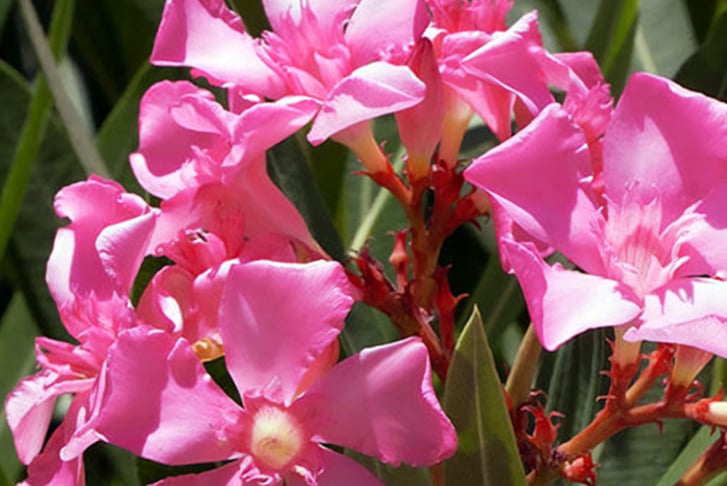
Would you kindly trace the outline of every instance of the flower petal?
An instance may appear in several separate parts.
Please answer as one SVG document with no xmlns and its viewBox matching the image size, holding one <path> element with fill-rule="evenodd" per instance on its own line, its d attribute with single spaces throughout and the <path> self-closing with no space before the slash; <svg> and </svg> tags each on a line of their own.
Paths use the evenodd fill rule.
<svg viewBox="0 0 727 486">
<path fill-rule="evenodd" d="M 171 465 L 177 465 L 225 460 L 234 457 L 241 446 L 240 429 L 244 427 L 243 410 L 212 381 L 187 341 L 174 339 L 162 331 L 138 327 L 122 333 L 110 350 L 106 371 L 106 393 L 100 398 L 103 402 L 102 413 L 94 423 L 97 433 L 107 441 L 149 459 Z"/>
<path fill-rule="evenodd" d="M 264 388 L 274 379 L 280 386 L 281 397 L 274 398 L 289 402 L 296 392 L 306 371 L 342 330 L 344 320 L 352 305 L 348 280 L 339 263 L 318 261 L 306 264 L 294 264 L 265 261 L 256 261 L 235 266 L 231 269 L 221 301 L 219 326 L 224 343 L 235 343 L 226 348 L 226 363 L 231 375 L 242 395 L 248 390 Z"/>
<path fill-rule="evenodd" d="M 152 63 L 162 66 L 187 66 L 195 68 L 215 84 L 228 86 L 232 84 L 244 85 L 249 91 L 271 98 L 277 98 L 285 94 L 283 86 L 279 78 L 258 56 L 255 49 L 255 40 L 245 32 L 241 19 L 225 5 L 224 0 L 167 0 L 151 57 Z"/>
<path fill-rule="evenodd" d="M 622 292 L 626 292 L 618 282 L 597 276 L 564 269 L 560 265 L 550 266 L 545 263 L 533 245 L 529 243 L 521 244 L 507 239 L 502 246 L 523 290 L 533 324 L 543 345 L 547 350 L 552 351 L 571 338 L 589 329 L 614 326 L 627 323 L 638 316 L 641 311 L 641 307 Z"/>
<path fill-rule="evenodd" d="M 425 2 L 418 0 L 401 0 L 393 2 L 382 2 L 378 0 L 361 0 L 354 12 L 349 23 L 346 28 L 345 37 L 351 50 L 352 64 L 357 67 L 380 60 L 386 55 L 403 51 L 407 47 L 418 40 L 428 23 L 429 17 L 426 10 Z"/>
<path fill-rule="evenodd" d="M 410 338 L 385 345 L 368 348 L 334 366 L 327 375 L 311 386 L 299 401 L 301 406 L 311 405 L 316 411 L 315 423 L 311 427 L 319 433 L 322 441 L 354 449 L 394 465 L 402 462 L 414 466 L 426 466 L 439 462 L 453 454 L 456 448 L 456 433 L 450 421 L 442 411 L 431 384 L 431 371 L 427 349 L 418 338 Z"/>
<path fill-rule="evenodd" d="M 249 483 L 245 483 L 241 473 L 241 461 L 234 461 L 220 467 L 199 473 L 182 475 L 170 477 L 154 483 L 149 486 L 207 486 L 211 485 L 220 486 L 244 486 Z"/>
<path fill-rule="evenodd" d="M 383 62 L 373 62 L 357 69 L 334 86 L 325 101 L 308 134 L 308 139 L 313 145 L 318 145 L 334 134 L 361 122 L 367 121 L 382 115 L 396 112 L 410 107 L 420 102 L 424 98 L 425 86 L 411 71 L 408 67 L 394 65 Z"/>
<path fill-rule="evenodd" d="M 18 457 L 23 464 L 29 464 L 41 450 L 48 428 L 55 401 L 58 395 L 51 386 L 59 379 L 57 374 L 46 370 L 20 381 L 13 391 L 7 397 L 5 403 L 5 410 L 9 427 L 13 434 Z"/>
<path fill-rule="evenodd" d="M 599 215 L 596 205 L 590 198 L 583 179 L 590 174 L 590 160 L 582 131 L 572 123 L 567 114 L 557 105 L 550 105 L 522 131 L 476 160 L 464 173 L 465 178 L 473 185 L 486 191 L 498 203 L 495 218 L 501 218 L 500 209 L 529 235 L 540 243 L 554 247 L 579 266 L 590 272 L 602 273 L 603 265 L 596 238 L 591 230 L 591 220 Z"/>
<path fill-rule="evenodd" d="M 615 110 L 604 139 L 604 178 L 606 193 L 612 201 L 618 204 L 635 181 L 641 181 L 640 187 L 651 191 L 650 185 L 658 188 L 663 207 L 664 221 L 673 221 L 688 207 L 708 193 L 717 182 L 726 181 L 727 172 L 727 104 L 685 89 L 666 79 L 639 72 L 631 77 Z"/>
<path fill-rule="evenodd" d="M 344 484 L 347 486 L 381 486 L 384 484 L 377 478 L 366 468 L 354 460 L 343 455 L 321 446 L 325 470 L 315 478 L 317 486 L 339 486 Z M 301 476 L 294 474 L 288 474 L 285 478 L 285 482 L 286 486 L 306 486 L 309 484 Z"/>
<path fill-rule="evenodd" d="M 646 340 L 689 345 L 718 355 L 722 357 L 727 357 L 727 290 L 727 282 L 703 278 L 676 279 L 645 297 L 644 310 L 640 325 L 630 328 L 623 336 L 629 340 Z"/>
</svg>

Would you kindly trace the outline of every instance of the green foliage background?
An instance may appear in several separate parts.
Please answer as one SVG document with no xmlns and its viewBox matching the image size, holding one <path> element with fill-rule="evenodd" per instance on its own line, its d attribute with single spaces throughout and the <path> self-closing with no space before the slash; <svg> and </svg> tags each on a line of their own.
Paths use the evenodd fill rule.
<svg viewBox="0 0 727 486">
<path fill-rule="evenodd" d="M 56 190 L 93 172 L 113 177 L 130 190 L 143 194 L 128 168 L 127 155 L 136 148 L 138 103 L 146 88 L 160 79 L 184 79 L 185 71 L 151 67 L 147 61 L 163 5 L 162 0 L 37 0 L 33 3 L 50 38 L 41 38 L 29 29 L 28 0 L 0 0 L 0 319 L 0 396 L 4 397 L 22 377 L 35 371 L 33 338 L 40 335 L 67 339 L 44 281 L 45 266 L 56 228 L 63 223 L 53 213 L 52 198 Z M 689 87 L 727 101 L 727 0 L 516 0 L 512 18 L 537 7 L 545 43 L 553 52 L 587 49 L 595 53 L 616 95 L 622 90 L 629 73 L 640 69 L 672 78 Z M 351 173 L 358 167 L 340 146 L 330 143 L 317 148 L 308 147 L 301 138 L 293 137 L 272 150 L 269 162 L 271 175 L 302 212 L 315 236 L 331 254 L 340 259 L 369 240 L 374 255 L 385 261 L 393 241 L 387 232 L 404 227 L 405 218 L 394 202 L 368 180 Z M 525 328 L 524 304 L 515 280 L 500 270 L 490 226 L 461 228 L 445 245 L 441 263 L 452 263 L 451 288 L 471 296 L 461 308 L 460 329 L 477 303 L 483 319 L 471 322 L 458 345 L 457 367 L 474 367 L 469 381 L 447 389 L 444 405 L 472 395 L 474 386 L 484 397 L 498 395 L 498 383 L 487 369 L 505 371 L 511 363 Z M 596 451 L 600 485 L 670 485 L 711 441 L 708 431 L 683 422 L 667 422 L 662 433 L 651 425 L 621 433 Z M 560 433 L 565 438 L 590 421 L 597 410 L 596 397 L 604 391 L 597 371 L 604 368 L 607 352 L 603 333 L 588 333 L 544 358 L 536 384 L 549 395 L 548 408 L 568 414 Z M 138 461 L 125 451 L 100 444 L 86 452 L 87 482 L 91 485 L 134 485 L 160 477 L 167 471 L 147 461 Z M 359 305 L 352 314 L 342 339 L 346 353 L 393 339 L 397 334 L 379 312 Z M 0 486 L 23 478 L 23 466 L 16 459 L 9 430 L 0 411 Z M 250 31 L 257 34 L 266 25 L 259 0 L 232 0 L 231 5 L 242 14 Z M 427 484 L 426 473 L 406 469 L 396 471 L 374 463 L 368 464 L 390 484 Z M 465 153 L 473 155 L 494 144 L 494 138 L 478 126 L 466 137 Z M 390 119 L 376 126 L 390 154 L 399 151 Z M 484 425 L 498 423 L 498 413 L 481 409 L 451 412 L 478 415 Z M 53 52 L 58 61 L 41 67 L 42 51 Z M 717 370 L 710 376 L 716 387 L 723 381 Z M 471 445 L 476 449 L 489 447 L 485 438 Z"/>
</svg>

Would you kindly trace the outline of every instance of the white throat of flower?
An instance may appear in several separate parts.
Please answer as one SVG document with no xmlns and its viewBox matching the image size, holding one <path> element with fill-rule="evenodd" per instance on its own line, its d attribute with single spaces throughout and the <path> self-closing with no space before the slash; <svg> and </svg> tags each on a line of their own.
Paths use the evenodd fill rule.
<svg viewBox="0 0 727 486">
<path fill-rule="evenodd" d="M 689 228 L 698 216 L 688 211 L 664 227 L 661 199 L 656 189 L 647 192 L 636 184 L 631 184 L 619 205 L 609 202 L 607 220 L 603 229 L 608 248 L 604 262 L 609 276 L 629 286 L 638 296 L 642 297 L 665 284 L 672 279 L 676 271 L 687 261 L 687 257 L 679 257 L 679 249 L 688 233 Z"/>
<path fill-rule="evenodd" d="M 290 412 L 275 406 L 268 405 L 263 407 L 255 413 L 253 420 L 250 449 L 255 458 L 276 471 L 280 471 L 289 467 L 302 450 L 305 444 L 305 435 L 300 424 Z"/>
</svg>

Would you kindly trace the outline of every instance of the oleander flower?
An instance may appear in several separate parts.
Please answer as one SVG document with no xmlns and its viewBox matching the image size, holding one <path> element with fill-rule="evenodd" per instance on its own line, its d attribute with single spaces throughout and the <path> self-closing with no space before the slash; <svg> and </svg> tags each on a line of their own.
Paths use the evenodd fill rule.
<svg viewBox="0 0 727 486">
<path fill-rule="evenodd" d="M 220 0 L 167 0 L 151 59 L 157 65 L 194 67 L 193 74 L 202 75 L 215 84 L 231 89 L 233 107 L 242 96 L 254 95 L 275 100 L 294 95 L 307 97 L 317 103 L 319 109 L 308 136 L 311 143 L 318 144 L 335 134 L 350 128 L 358 133 L 358 126 L 376 117 L 409 107 L 419 102 L 423 95 L 423 85 L 403 63 L 408 49 L 426 27 L 428 17 L 422 0 L 408 0 L 381 3 L 375 0 L 348 0 L 341 2 L 290 0 L 265 0 L 263 5 L 272 28 L 257 39 L 247 33 L 241 19 Z"/>
<path fill-rule="evenodd" d="M 587 329 L 620 325 L 628 341 L 648 340 L 688 345 L 727 357 L 727 284 L 723 280 L 727 267 L 727 250 L 720 244 L 727 228 L 727 104 L 690 91 L 664 79 L 644 73 L 632 76 L 605 132 L 603 143 L 602 190 L 594 190 L 594 167 L 584 131 L 567 111 L 556 105 L 548 106 L 527 128 L 474 162 L 464 176 L 492 197 L 503 260 L 520 280 L 534 324 L 544 346 L 551 350 Z M 546 263 L 533 242 L 524 239 L 529 237 L 560 252 L 585 273 Z M 508 231 L 510 221 L 524 231 Z"/>
<path fill-rule="evenodd" d="M 393 464 L 404 462 L 418 466 L 434 464 L 455 452 L 456 435 L 432 389 L 427 349 L 415 338 L 365 350 L 335 365 L 332 350 L 352 303 L 348 281 L 340 265 L 330 262 L 292 264 L 257 261 L 232 267 L 220 305 L 220 330 L 224 341 L 236 344 L 226 349 L 226 364 L 241 398 L 241 405 L 225 394 L 207 374 L 186 340 L 176 339 L 163 331 L 136 329 L 125 332 L 110 353 L 103 412 L 94 425 L 104 439 L 149 459 L 172 465 L 232 460 L 229 464 L 207 472 L 167 479 L 162 484 L 288 484 L 378 484 L 377 480 L 360 465 L 322 445 L 331 444 L 350 447 Z"/>
<path fill-rule="evenodd" d="M 5 410 L 20 461 L 29 465 L 27 484 L 83 484 L 82 452 L 99 439 L 88 424 L 98 411 L 89 401 L 110 348 L 120 330 L 135 326 L 137 322 L 129 297 L 134 278 L 148 249 L 157 214 L 139 197 L 125 192 L 117 183 L 92 176 L 88 180 L 65 187 L 55 197 L 55 208 L 58 215 L 72 220 L 69 225 L 58 230 L 48 265 L 46 277 L 50 291 L 57 304 L 62 323 L 78 345 L 43 337 L 36 338 L 36 357 L 41 369 L 37 374 L 22 380 L 6 399 Z M 58 396 L 73 394 L 73 398 L 64 420 L 43 448 L 54 405 Z"/>
</svg>

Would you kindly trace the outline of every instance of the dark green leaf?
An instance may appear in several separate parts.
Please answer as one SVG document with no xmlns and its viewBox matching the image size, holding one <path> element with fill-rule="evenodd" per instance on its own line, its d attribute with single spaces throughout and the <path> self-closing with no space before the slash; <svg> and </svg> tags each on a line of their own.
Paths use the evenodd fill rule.
<svg viewBox="0 0 727 486">
<path fill-rule="evenodd" d="M 635 477 L 639 484 L 647 484 L 663 476 L 667 470 L 680 454 L 699 426 L 695 421 L 666 419 L 661 427 L 656 424 L 648 424 L 624 430 L 607 441 L 594 456 L 594 461 L 601 465 L 598 471 L 598 484 L 607 486 L 633 484 Z M 644 401 L 653 401 L 659 398 L 663 390 L 658 387 L 650 389 L 644 397 Z"/>
<path fill-rule="evenodd" d="M 682 0 L 686 6 L 689 13 L 689 17 L 695 34 L 700 43 L 704 42 L 710 29 L 713 19 L 717 10 L 718 0 Z"/>
<path fill-rule="evenodd" d="M 22 294 L 18 291 L 14 295 L 8 308 L 0 321 L 0 396 L 5 397 L 18 383 L 20 379 L 32 373 L 36 366 L 34 340 L 38 332 Z M 3 409 L 0 413 L 0 467 L 6 475 L 8 479 L 17 480 L 23 468 L 16 455 L 11 432 L 8 427 Z"/>
<path fill-rule="evenodd" d="M 622 91 L 628 74 L 637 26 L 639 13 L 639 0 L 601 0 L 597 14 L 586 43 L 586 49 L 592 52 L 600 64 L 605 77 L 611 84 L 613 93 L 618 95 Z"/>
<path fill-rule="evenodd" d="M 655 486 L 671 486 L 675 484 L 688 467 L 692 465 L 711 444 L 719 438 L 719 434 L 715 433 L 711 427 L 703 426 L 697 432 L 679 454 Z"/>
<path fill-rule="evenodd" d="M 684 64 L 676 75 L 675 80 L 684 86 L 723 100 L 727 100 L 727 11 L 724 11 L 716 22 L 706 41 Z"/>
<path fill-rule="evenodd" d="M 606 334 L 604 330 L 595 330 L 580 335 L 560 347 L 556 353 L 543 353 L 539 374 L 536 383 L 536 388 L 547 392 L 547 410 L 565 414 L 559 429 L 560 442 L 568 439 L 584 428 L 594 417 L 600 406 L 596 398 L 607 393 L 608 381 L 599 374 L 608 366 Z"/>
<path fill-rule="evenodd" d="M 293 136 L 273 147 L 268 153 L 268 170 L 273 180 L 298 209 L 307 223 L 312 235 L 328 254 L 337 260 L 342 261 L 345 256 L 343 246 L 334 225 L 327 207 L 319 191 L 301 145 Z"/>
<path fill-rule="evenodd" d="M 75 158 L 62 129 L 55 118 L 51 118 L 26 195 L 24 203 L 21 209 L 9 247 L 9 257 L 6 262 L 14 281 L 22 290 L 37 324 L 42 329 L 43 334 L 58 338 L 68 338 L 67 334 L 60 323 L 55 305 L 46 287 L 45 272 L 46 262 L 51 249 L 56 229 L 61 223 L 54 213 L 52 205 L 53 196 L 62 186 L 81 179 L 84 174 Z M 8 66 L 0 63 L 0 99 L 3 109 L 0 115 L 1 137 L 6 137 L 7 143 L 0 143 L 0 158 L 7 160 L 12 158 L 12 148 L 19 135 L 20 127 L 18 120 L 23 120 L 30 97 L 26 86 Z"/>
<path fill-rule="evenodd" d="M 162 12 L 163 0 L 143 0 L 100 2 L 93 0 L 78 0 L 73 35 L 74 45 L 81 64 L 87 74 L 86 80 L 96 103 L 95 115 L 101 118 L 123 93 L 126 87 L 141 65 L 148 59 Z"/>
<path fill-rule="evenodd" d="M 518 451 L 502 388 L 479 313 L 476 308 L 457 342 L 448 374 L 444 395 L 444 409 L 452 421 L 458 433 L 459 444 L 455 456 L 445 462 L 445 477 L 448 485 L 470 484 L 499 486 L 504 485 L 525 485 L 525 475 Z"/>
</svg>

